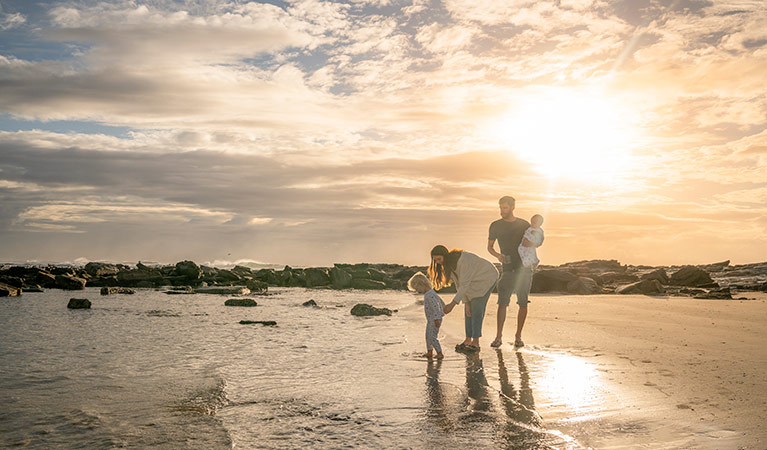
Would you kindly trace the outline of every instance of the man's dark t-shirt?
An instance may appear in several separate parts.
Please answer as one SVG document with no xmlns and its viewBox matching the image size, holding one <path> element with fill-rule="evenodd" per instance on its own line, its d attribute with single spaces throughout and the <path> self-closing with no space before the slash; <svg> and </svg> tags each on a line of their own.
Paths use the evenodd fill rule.
<svg viewBox="0 0 767 450">
<path fill-rule="evenodd" d="M 503 264 L 503 269 L 513 270 L 522 266 L 522 262 L 518 252 L 518 248 L 523 238 L 525 231 L 531 226 L 525 219 L 517 218 L 511 222 L 499 219 L 491 223 L 489 230 L 489 240 L 493 241 L 498 240 L 500 251 L 503 255 L 509 255 L 511 258 L 511 262 L 507 264 Z"/>
</svg>

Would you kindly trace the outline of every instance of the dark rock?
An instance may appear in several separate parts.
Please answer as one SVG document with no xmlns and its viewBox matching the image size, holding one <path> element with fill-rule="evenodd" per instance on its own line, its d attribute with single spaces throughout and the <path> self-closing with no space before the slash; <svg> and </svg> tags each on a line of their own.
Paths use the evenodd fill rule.
<svg viewBox="0 0 767 450">
<path fill-rule="evenodd" d="M 356 304 L 351 310 L 351 314 L 355 316 L 374 316 L 383 315 L 392 316 L 392 311 L 387 308 L 380 308 L 374 307 L 368 304 Z"/>
<path fill-rule="evenodd" d="M 91 309 L 91 303 L 88 299 L 80 298 L 70 298 L 68 303 L 67 308 L 74 309 Z"/>
<path fill-rule="evenodd" d="M 225 306 L 233 306 L 250 307 L 257 306 L 257 302 L 255 300 L 247 298 L 232 298 L 234 299 L 229 299 L 224 302 Z"/>
<path fill-rule="evenodd" d="M 700 287 L 712 284 L 714 282 L 706 271 L 694 266 L 685 266 L 678 271 L 672 274 L 669 280 L 669 284 L 679 286 L 696 287 Z"/>
<path fill-rule="evenodd" d="M 264 293 L 268 291 L 268 285 L 266 282 L 253 279 L 248 279 L 245 283 L 246 287 L 253 293 Z"/>
<path fill-rule="evenodd" d="M 57 288 L 67 290 L 81 290 L 85 288 L 86 283 L 85 279 L 72 276 L 64 275 L 56 275 L 55 278 Z"/>
<path fill-rule="evenodd" d="M 323 268 L 308 268 L 304 270 L 304 274 L 306 282 L 306 287 L 325 286 L 329 285 L 331 282 L 331 280 L 327 270 Z"/>
<path fill-rule="evenodd" d="M 241 278 L 247 277 L 251 277 L 253 274 L 251 269 L 245 266 L 237 265 L 230 271 Z"/>
<path fill-rule="evenodd" d="M 626 272 L 626 267 L 621 265 L 617 260 L 585 260 L 583 261 L 579 261 L 566 263 L 559 266 L 560 269 L 581 273 L 594 273 L 617 272 Z"/>
<path fill-rule="evenodd" d="M 600 274 L 600 280 L 603 285 L 611 285 L 627 283 L 632 283 L 636 281 L 639 281 L 639 277 L 634 274 L 630 273 L 622 272 L 608 272 Z"/>
<path fill-rule="evenodd" d="M 535 272 L 533 277 L 531 291 L 535 293 L 548 292 L 567 292 L 568 286 L 569 283 L 577 280 L 578 276 L 572 273 L 566 271 L 555 269 L 548 269 L 546 270 L 540 270 Z"/>
<path fill-rule="evenodd" d="M 647 279 L 618 287 L 615 292 L 618 294 L 633 294 L 656 295 L 665 293 L 665 290 L 658 280 L 652 279 Z"/>
<path fill-rule="evenodd" d="M 279 285 L 279 277 L 274 269 L 261 269 L 255 273 L 255 279 L 265 282 L 269 285 Z"/>
<path fill-rule="evenodd" d="M 310 299 L 302 304 L 302 306 L 309 307 L 314 307 L 318 306 L 314 299 Z"/>
<path fill-rule="evenodd" d="M 695 294 L 693 298 L 700 299 L 724 299 L 731 300 L 732 296 L 729 287 L 726 287 L 718 289 L 713 289 L 707 292 Z"/>
<path fill-rule="evenodd" d="M 567 292 L 572 294 L 583 295 L 589 295 L 596 294 L 601 292 L 601 290 L 596 282 L 592 278 L 586 277 L 578 277 L 577 279 L 572 281 L 567 284 Z"/>
<path fill-rule="evenodd" d="M 56 288 L 56 283 L 55 276 L 45 271 L 39 270 L 33 276 L 25 278 L 29 283 L 38 285 L 44 288 Z"/>
<path fill-rule="evenodd" d="M 249 289 L 243 286 L 211 286 L 209 287 L 203 287 L 195 289 L 194 292 L 200 294 L 207 294 L 230 295 L 246 295 L 250 293 Z"/>
<path fill-rule="evenodd" d="M 730 265 L 730 259 L 725 261 L 699 266 L 698 267 L 707 272 L 720 272 L 724 270 Z"/>
<path fill-rule="evenodd" d="M 22 289 L 23 292 L 44 292 L 44 291 L 40 286 L 36 285 L 24 285 Z"/>
<path fill-rule="evenodd" d="M 0 283 L 0 297 L 13 296 L 20 296 L 22 293 L 22 289 L 2 283 Z"/>
<path fill-rule="evenodd" d="M 173 272 L 176 276 L 183 277 L 190 280 L 199 280 L 202 276 L 202 270 L 197 264 L 192 261 L 185 260 L 176 263 L 175 268 Z"/>
<path fill-rule="evenodd" d="M 235 282 L 239 282 L 242 278 L 230 270 L 220 269 L 213 278 L 215 282 L 225 284 Z"/>
<path fill-rule="evenodd" d="M 105 276 L 116 275 L 120 271 L 120 267 L 114 264 L 94 262 L 89 262 L 84 266 L 84 271 L 93 277 L 101 277 Z"/>
<path fill-rule="evenodd" d="M 373 290 L 377 290 L 386 289 L 386 285 L 384 282 L 375 280 L 367 279 L 351 279 L 351 287 L 357 289 Z"/>
<path fill-rule="evenodd" d="M 138 287 L 154 287 L 164 285 L 164 276 L 160 270 L 151 268 L 139 262 L 137 265 L 137 269 L 129 270 L 123 270 L 117 273 L 117 277 L 118 283 L 123 286 Z"/>
<path fill-rule="evenodd" d="M 662 285 L 669 285 L 669 279 L 666 272 L 662 267 L 657 269 L 652 271 L 653 272 L 646 273 L 639 278 L 642 280 L 647 280 L 645 279 L 655 280 L 659 281 Z"/>
<path fill-rule="evenodd" d="M 704 289 L 690 288 L 682 288 L 678 290 L 678 294 L 683 295 L 694 296 L 707 293 Z"/>
<path fill-rule="evenodd" d="M 392 277 L 393 279 L 407 282 L 415 273 L 421 271 L 425 274 L 428 270 L 426 268 L 420 269 L 416 267 L 409 267 L 401 270 L 395 273 Z"/>
<path fill-rule="evenodd" d="M 331 269 L 329 274 L 332 286 L 335 289 L 343 289 L 351 287 L 352 275 L 340 268 L 335 266 Z"/>
<path fill-rule="evenodd" d="M 102 287 L 100 291 L 101 295 L 124 294 L 135 294 L 135 291 L 133 289 L 121 287 Z"/>
<path fill-rule="evenodd" d="M 256 321 L 246 320 L 242 320 L 238 323 L 245 325 L 254 324 L 260 324 L 266 326 L 276 326 L 278 322 L 274 321 Z"/>
</svg>

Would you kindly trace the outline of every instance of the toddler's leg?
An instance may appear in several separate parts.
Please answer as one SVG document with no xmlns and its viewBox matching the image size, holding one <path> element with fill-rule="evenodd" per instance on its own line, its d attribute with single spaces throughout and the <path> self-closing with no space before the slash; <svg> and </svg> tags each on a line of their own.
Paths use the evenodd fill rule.
<svg viewBox="0 0 767 450">
<path fill-rule="evenodd" d="M 425 337 L 427 349 L 427 355 L 431 355 L 432 352 L 434 347 L 432 337 L 432 329 L 435 328 L 431 320 L 427 321 L 427 325 L 425 333 Z"/>
</svg>

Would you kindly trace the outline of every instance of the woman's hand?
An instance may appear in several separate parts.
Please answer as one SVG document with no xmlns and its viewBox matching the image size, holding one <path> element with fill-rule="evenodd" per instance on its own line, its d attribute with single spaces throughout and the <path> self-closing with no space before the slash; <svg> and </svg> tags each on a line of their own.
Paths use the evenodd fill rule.
<svg viewBox="0 0 767 450">
<path fill-rule="evenodd" d="M 452 302 L 448 304 L 443 308 L 443 312 L 446 314 L 449 314 L 453 309 L 456 305 L 456 303 L 454 302 Z"/>
</svg>

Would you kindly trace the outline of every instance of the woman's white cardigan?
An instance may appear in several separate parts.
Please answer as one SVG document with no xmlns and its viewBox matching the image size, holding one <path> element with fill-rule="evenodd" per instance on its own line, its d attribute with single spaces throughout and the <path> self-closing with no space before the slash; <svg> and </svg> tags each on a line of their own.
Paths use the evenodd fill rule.
<svg viewBox="0 0 767 450">
<path fill-rule="evenodd" d="M 458 303 L 469 301 L 475 298 L 484 296 L 495 284 L 498 280 L 499 274 L 494 265 L 489 261 L 467 251 L 462 251 L 461 255 L 458 260 L 452 278 L 457 290 L 453 302 Z"/>
</svg>

